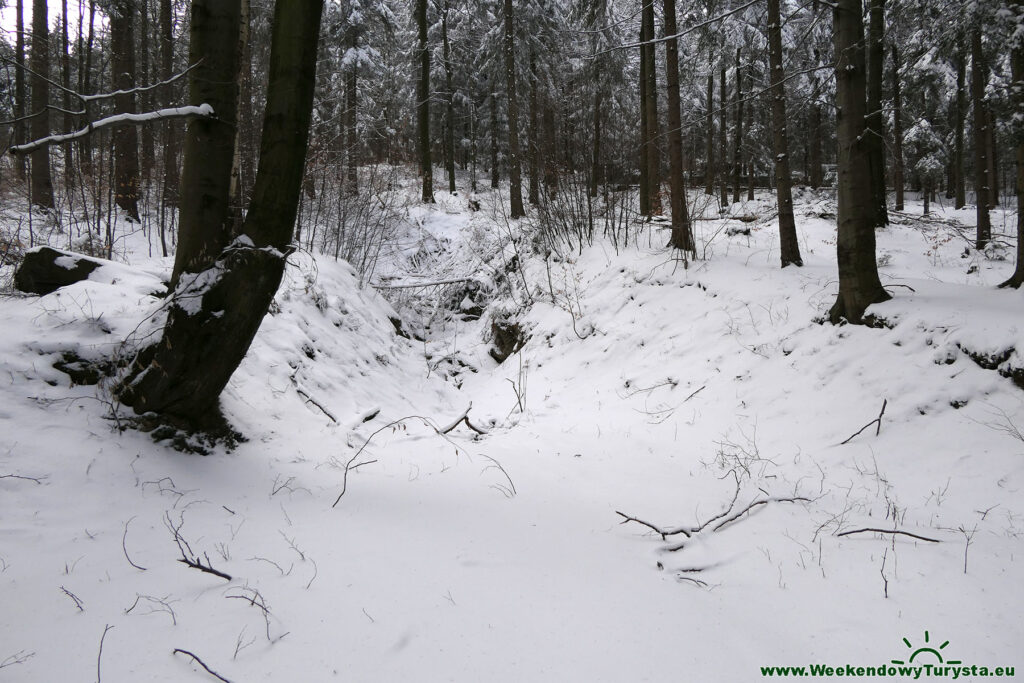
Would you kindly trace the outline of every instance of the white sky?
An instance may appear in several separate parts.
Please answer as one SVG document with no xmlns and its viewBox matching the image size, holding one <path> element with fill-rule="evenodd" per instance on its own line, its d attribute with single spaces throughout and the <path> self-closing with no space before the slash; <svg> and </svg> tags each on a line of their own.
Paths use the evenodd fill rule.
<svg viewBox="0 0 1024 683">
<path fill-rule="evenodd" d="M 14 33 L 16 26 L 16 0 L 0 0 L 0 5 L 4 6 L 0 11 L 0 28 L 7 33 L 9 42 L 14 43 Z M 78 13 L 78 0 L 68 0 L 69 39 L 77 35 Z M 59 20 L 62 13 L 61 0 L 48 0 L 49 24 L 51 31 Z M 25 30 L 30 32 L 32 17 L 32 0 L 24 0 L 24 16 Z M 87 0 L 83 4 L 84 12 L 88 23 L 88 5 Z M 99 21 L 102 15 L 97 11 L 96 20 L 96 28 L 100 27 Z M 83 30 L 87 31 L 87 24 Z"/>
</svg>

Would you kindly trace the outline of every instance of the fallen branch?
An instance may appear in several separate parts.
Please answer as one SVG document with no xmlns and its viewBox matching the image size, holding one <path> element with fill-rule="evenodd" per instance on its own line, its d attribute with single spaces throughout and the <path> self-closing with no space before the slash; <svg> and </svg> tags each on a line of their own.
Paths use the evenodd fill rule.
<svg viewBox="0 0 1024 683">
<path fill-rule="evenodd" d="M 177 561 L 191 568 L 196 569 L 202 572 L 217 576 L 231 582 L 233 577 L 212 567 L 212 564 L 207 554 L 203 553 L 207 563 L 204 565 L 199 557 L 193 553 L 189 544 L 181 535 L 180 530 L 184 523 L 183 520 L 176 526 L 172 522 L 168 513 L 165 513 L 165 524 L 171 532 L 182 556 Z"/>
<path fill-rule="evenodd" d="M 457 278 L 419 283 L 383 284 L 371 284 L 372 287 L 379 290 L 408 289 L 412 288 L 427 287 L 468 282 L 473 282 L 474 278 Z"/>
<path fill-rule="evenodd" d="M 470 402 L 467 408 L 462 414 L 446 427 L 438 429 L 436 430 L 441 434 L 447 434 L 455 429 L 460 423 L 465 423 L 468 428 L 480 435 L 485 435 L 487 432 L 473 425 L 469 420 L 468 415 L 472 407 L 472 402 Z"/>
<path fill-rule="evenodd" d="M 231 681 L 214 671 L 201 660 L 198 656 L 191 652 L 180 648 L 175 648 L 171 654 L 183 654 L 190 657 L 204 669 L 208 673 L 224 683 L 231 683 Z"/>
<path fill-rule="evenodd" d="M 128 530 L 128 527 L 135 517 L 134 516 L 125 523 L 123 536 L 122 539 L 122 547 L 125 556 L 130 565 L 139 570 L 146 571 L 147 569 L 133 562 L 129 556 L 126 546 L 126 538 Z"/>
<path fill-rule="evenodd" d="M 104 641 L 108 631 L 115 627 L 110 624 L 106 625 L 99 644 L 97 660 L 97 683 L 101 683 L 101 661 Z"/>
<path fill-rule="evenodd" d="M 920 540 L 933 543 L 940 543 L 941 540 L 923 536 L 914 533 L 896 529 L 862 528 L 860 529 L 850 530 L 835 534 L 837 537 L 841 537 L 859 533 L 877 533 L 897 535 L 902 535 L 914 538 Z"/>
<path fill-rule="evenodd" d="M 840 445 L 845 445 L 873 424 L 877 424 L 876 432 L 876 436 L 880 435 L 881 420 L 887 407 L 887 399 L 884 399 L 881 410 L 877 418 L 868 423 L 855 433 L 841 443 Z"/>
<path fill-rule="evenodd" d="M 3 474 L 5 475 L 0 475 L 0 479 L 10 478 L 31 481 L 38 485 L 42 485 L 42 480 L 47 477 L 35 477 L 13 474 Z"/>
<path fill-rule="evenodd" d="M 214 575 L 229 581 L 233 580 L 232 576 L 213 568 L 207 554 L 206 559 L 207 565 L 203 564 L 201 559 L 197 558 L 190 558 L 184 557 L 177 560 L 179 562 L 197 570 Z"/>
</svg>

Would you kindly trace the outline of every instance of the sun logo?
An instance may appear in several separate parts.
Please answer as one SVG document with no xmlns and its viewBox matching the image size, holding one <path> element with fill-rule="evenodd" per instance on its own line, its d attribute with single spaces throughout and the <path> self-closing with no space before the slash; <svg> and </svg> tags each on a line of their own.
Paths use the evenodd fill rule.
<svg viewBox="0 0 1024 683">
<path fill-rule="evenodd" d="M 958 665 L 963 662 L 960 660 L 952 660 L 945 662 L 941 653 L 949 644 L 948 640 L 939 645 L 937 649 L 930 646 L 930 636 L 928 631 L 924 631 L 924 641 L 926 645 L 915 649 L 911 642 L 906 638 L 902 639 L 907 648 L 913 650 L 908 661 L 895 659 L 891 660 L 891 663 L 900 665 L 913 663 L 915 659 L 920 655 L 929 654 L 933 655 L 938 659 L 938 663 L 945 663 L 951 665 Z"/>
</svg>

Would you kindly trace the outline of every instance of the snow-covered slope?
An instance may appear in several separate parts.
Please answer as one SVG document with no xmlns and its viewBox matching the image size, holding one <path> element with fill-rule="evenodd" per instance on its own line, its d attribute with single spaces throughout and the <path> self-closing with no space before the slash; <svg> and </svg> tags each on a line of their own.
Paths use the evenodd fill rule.
<svg viewBox="0 0 1024 683">
<path fill-rule="evenodd" d="M 0 680 L 63 680 L 94 676 L 102 637 L 102 680 L 210 680 L 185 649 L 229 680 L 414 680 L 743 681 L 760 679 L 762 665 L 877 665 L 910 656 L 903 640 L 949 639 L 946 658 L 994 666 L 1019 664 L 1024 453 L 1024 396 L 1014 382 L 970 357 L 998 357 L 1010 373 L 1024 326 L 1020 293 L 992 289 L 1012 264 L 961 254 L 955 224 L 908 218 L 879 234 L 883 279 L 896 297 L 873 310 L 889 327 L 870 329 L 816 324 L 835 294 L 834 229 L 828 199 L 804 197 L 797 208 L 805 268 L 779 270 L 773 222 L 755 222 L 751 235 L 727 235 L 720 220 L 697 223 L 709 259 L 684 267 L 661 248 L 665 235 L 644 225 L 624 250 L 604 243 L 544 260 L 487 201 L 480 212 L 463 211 L 463 200 L 438 193 L 439 208 L 414 210 L 405 267 L 424 279 L 472 278 L 481 319 L 450 311 L 465 300 L 464 284 L 390 292 L 411 330 L 428 332 L 425 343 L 395 335 L 394 309 L 340 261 L 296 255 L 274 309 L 224 396 L 224 411 L 249 440 L 230 452 L 188 456 L 135 431 L 117 432 L 101 388 L 76 385 L 52 366 L 69 349 L 83 358 L 110 358 L 160 301 L 150 296 L 169 264 L 153 259 L 47 296 L 0 299 L 7 330 L 0 340 L 0 476 L 0 511 Z M 494 319 L 515 319 L 529 337 L 524 347 L 499 365 L 489 354 Z M 470 419 L 489 433 L 479 438 L 465 426 L 437 435 L 472 402 Z M 183 554 L 232 577 L 228 580 L 178 563 Z M 389 282 L 409 282 L 400 257 L 388 265 Z M 736 211 L 769 216 L 770 204 L 759 201 Z M 938 542 L 897 534 L 856 531 L 865 528 L 895 529 Z"/>
</svg>

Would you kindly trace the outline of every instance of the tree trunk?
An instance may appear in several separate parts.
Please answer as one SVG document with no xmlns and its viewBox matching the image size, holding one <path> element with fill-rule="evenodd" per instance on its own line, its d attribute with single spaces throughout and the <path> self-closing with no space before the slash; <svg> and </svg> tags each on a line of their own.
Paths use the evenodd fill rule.
<svg viewBox="0 0 1024 683">
<path fill-rule="evenodd" d="M 24 144 L 26 140 L 26 124 L 24 120 L 26 113 L 25 60 L 25 44 L 24 13 L 23 0 L 17 0 L 16 16 L 15 89 L 15 98 L 14 109 L 16 121 L 14 125 L 14 140 L 16 145 Z M 19 154 L 14 161 L 19 179 L 25 179 L 27 166 L 27 157 Z"/>
<path fill-rule="evenodd" d="M 656 73 L 655 44 L 651 41 L 655 40 L 655 23 L 654 0 L 644 0 L 642 17 L 647 43 L 644 47 L 645 80 L 646 118 L 647 139 L 645 144 L 647 151 L 648 186 L 650 215 L 664 215 L 661 192 L 659 135 Z"/>
<path fill-rule="evenodd" d="M 768 0 L 768 26 L 771 96 L 771 106 L 773 125 L 773 150 L 775 157 L 775 173 L 780 235 L 781 264 L 783 268 L 789 265 L 802 266 L 793 210 L 789 156 L 789 147 L 787 125 L 787 109 L 785 89 L 779 0 Z"/>
<path fill-rule="evenodd" d="M 451 57 L 451 51 L 448 33 L 448 21 L 449 5 L 447 0 L 444 5 L 442 16 L 442 41 L 444 65 L 446 84 L 446 124 L 444 141 L 446 153 L 446 168 L 450 195 L 455 195 L 457 191 L 455 173 L 455 155 L 454 132 L 455 120 L 454 103 L 453 68 Z"/>
<path fill-rule="evenodd" d="M 666 40 L 666 76 L 668 115 L 668 137 L 670 168 L 670 195 L 672 228 L 669 246 L 695 255 L 695 249 L 686 201 L 684 177 L 680 90 L 679 83 L 678 40 L 674 37 Z M 677 33 L 676 0 L 664 0 L 664 27 L 667 36 L 673 36 Z"/>
<path fill-rule="evenodd" d="M 315 79 L 317 47 L 323 0 L 293 0 L 275 3 L 269 81 L 258 172 L 242 236 L 222 253 L 208 254 L 201 273 L 178 287 L 168 307 L 168 318 L 161 341 L 139 353 L 121 387 L 119 399 L 139 413 L 153 411 L 190 427 L 223 427 L 217 404 L 220 394 L 247 351 L 279 285 L 295 221 L 307 147 Z M 231 82 L 238 62 L 223 57 L 237 46 L 238 6 L 235 2 L 210 3 L 193 0 L 193 20 L 205 10 L 209 15 L 200 19 L 199 33 L 213 31 L 213 35 L 199 35 L 193 22 L 193 44 L 200 43 L 210 50 L 202 66 L 192 72 L 192 92 L 203 88 L 196 83 L 200 69 L 207 75 L 219 66 L 220 88 L 235 91 Z M 220 224 L 182 221 L 182 231 L 216 231 L 226 234 L 227 205 L 224 201 Z M 198 178 L 193 166 L 207 166 L 207 160 L 195 146 L 187 146 L 185 178 Z M 230 178 L 230 144 L 217 177 L 206 176 L 222 188 L 216 194 L 226 197 Z M 190 293 L 201 297 L 198 305 L 181 303 Z M 234 14 L 233 27 L 223 25 Z"/>
<path fill-rule="evenodd" d="M 84 53 L 84 66 L 82 76 L 82 85 L 80 92 L 87 95 L 92 93 L 91 77 L 92 71 L 92 57 L 94 43 L 95 5 L 95 0 L 89 0 L 89 28 Z M 92 161 L 93 143 L 92 136 L 86 136 L 78 142 L 79 165 L 85 175 L 93 174 L 93 165 Z"/>
<path fill-rule="evenodd" d="M 422 186 L 421 201 L 434 204 L 433 187 L 433 174 L 431 154 L 430 123 L 430 53 L 428 43 L 427 0 L 416 0 L 415 14 L 418 31 L 418 49 L 420 70 L 417 82 L 417 134 L 419 153 L 420 171 L 422 175 Z"/>
<path fill-rule="evenodd" d="M 38 114 L 31 119 L 31 135 L 33 139 L 45 138 L 50 134 L 49 93 L 49 55 L 48 10 L 46 0 L 33 0 L 32 40 L 30 58 L 32 74 L 31 79 L 31 94 L 33 114 Z M 43 147 L 31 153 L 31 198 L 34 205 L 47 209 L 54 209 L 54 197 L 50 166 L 49 147 Z"/>
<path fill-rule="evenodd" d="M 735 63 L 735 125 L 733 145 L 733 203 L 739 202 L 741 189 L 743 171 L 742 156 L 743 124 L 744 107 L 742 92 L 741 50 L 737 47 Z"/>
<path fill-rule="evenodd" d="M 898 48 L 894 43 L 892 47 L 893 62 L 892 73 L 894 106 L 893 121 L 893 149 L 894 159 L 893 166 L 895 197 L 895 211 L 904 211 L 904 186 L 905 182 L 904 173 L 902 111 L 901 85 L 899 69 L 899 53 Z"/>
<path fill-rule="evenodd" d="M 68 30 L 68 15 L 67 0 L 62 0 L 61 43 L 61 70 L 62 84 L 64 88 L 62 103 L 64 111 L 62 124 L 65 131 L 73 131 L 73 118 L 71 114 L 72 106 L 70 92 L 71 86 L 70 73 L 71 75 Z M 69 142 L 62 146 L 64 161 L 64 175 L 65 191 L 70 193 L 74 185 L 73 145 Z"/>
<path fill-rule="evenodd" d="M 140 179 L 139 175 L 138 132 L 136 126 L 124 126 L 114 131 L 114 164 L 115 202 L 127 215 L 130 220 L 139 222 L 138 202 Z M 117 90 L 128 91 L 135 87 L 134 1 L 130 0 L 116 0 L 110 9 L 110 17 L 112 86 Z M 114 97 L 114 113 L 135 112 L 135 94 L 125 92 Z"/>
<path fill-rule="evenodd" d="M 885 130 L 882 112 L 882 88 L 884 60 L 884 0 L 870 0 L 869 17 L 868 69 L 867 96 L 867 117 L 866 122 L 871 170 L 874 222 L 875 227 L 883 227 L 888 225 L 887 200 L 885 170 Z"/>
<path fill-rule="evenodd" d="M 151 85 L 150 60 L 150 41 L 149 0 L 136 0 L 139 11 L 138 67 L 137 82 L 142 85 Z M 154 129 L 152 125 L 141 126 L 139 133 L 141 146 L 141 173 L 148 186 L 154 164 L 155 152 Z M 150 91 L 144 91 L 139 94 L 139 106 L 141 111 L 146 112 L 151 111 L 153 102 Z"/>
<path fill-rule="evenodd" d="M 956 209 L 962 209 L 966 204 L 966 196 L 964 160 L 964 133 L 966 114 L 966 52 L 963 45 L 963 39 L 961 35 L 957 41 L 957 54 L 956 58 L 957 66 L 955 102 L 954 160 L 954 205 Z"/>
<path fill-rule="evenodd" d="M 240 18 L 238 51 L 239 61 L 236 82 L 239 89 L 236 132 L 234 138 L 234 147 L 229 190 L 229 204 L 235 235 L 242 229 L 246 197 L 246 188 L 242 172 L 243 157 L 254 151 L 247 148 L 244 132 L 248 127 L 249 111 L 252 99 L 251 89 L 248 85 L 251 72 L 250 34 L 251 26 L 251 11 L 250 0 L 240 0 Z"/>
<path fill-rule="evenodd" d="M 837 255 L 839 275 L 839 290 L 837 298 L 829 313 L 830 322 L 837 324 L 844 320 L 854 324 L 864 324 L 864 311 L 871 305 L 891 298 L 881 286 L 877 270 L 869 150 L 865 143 L 866 85 L 863 18 L 860 0 L 837 0 L 833 14 L 834 53 L 838 60 L 835 66 L 837 118 L 838 158 L 838 224 Z"/>
<path fill-rule="evenodd" d="M 972 95 L 974 112 L 973 119 L 975 155 L 975 183 L 977 224 L 976 241 L 976 249 L 983 250 L 991 238 L 991 226 L 988 207 L 989 203 L 990 182 L 989 173 L 987 123 L 987 105 L 985 99 L 985 89 L 988 78 L 984 64 L 980 28 L 973 28 L 971 38 L 972 75 L 971 81 Z"/>
<path fill-rule="evenodd" d="M 490 149 L 491 163 L 491 189 L 498 189 L 500 180 L 499 169 L 499 145 L 498 128 L 499 124 L 498 107 L 498 98 L 496 88 L 492 88 L 490 95 L 490 139 L 491 145 Z"/>
<path fill-rule="evenodd" d="M 601 155 L 601 139 L 602 131 L 601 124 L 603 88 L 601 82 L 601 73 L 598 66 L 595 76 L 594 86 L 595 84 L 593 119 L 593 134 L 591 158 L 592 167 L 591 174 L 591 184 L 590 193 L 592 197 L 597 197 L 600 187 L 604 182 L 604 172 Z"/>
<path fill-rule="evenodd" d="M 707 87 L 706 105 L 707 109 L 706 122 L 706 148 L 705 153 L 706 157 L 705 170 L 705 195 L 714 195 L 714 187 L 713 187 L 715 171 L 714 156 L 714 119 L 713 115 L 714 105 L 714 70 L 709 68 Z"/>
<path fill-rule="evenodd" d="M 999 206 L 999 197 L 1000 187 L 998 173 L 998 150 L 995 139 L 996 127 L 995 118 L 990 105 L 986 102 L 985 110 L 986 114 L 986 137 L 988 149 L 987 157 L 988 163 L 988 179 L 989 184 L 988 203 L 988 208 L 991 210 Z"/>
<path fill-rule="evenodd" d="M 646 66 L 647 68 L 646 51 L 647 36 L 645 21 L 641 21 L 639 37 L 639 82 L 638 86 L 639 96 L 640 135 L 639 146 L 639 211 L 641 216 L 652 216 L 651 205 L 649 169 L 648 158 L 648 140 L 649 136 L 647 111 L 648 101 L 646 94 L 647 88 Z M 653 0 L 641 0 L 645 2 L 653 2 Z"/>
<path fill-rule="evenodd" d="M 171 283 L 175 289 L 184 273 L 202 273 L 219 257 L 230 239 L 230 178 L 233 163 L 238 85 L 237 81 L 238 43 L 240 24 L 240 0 L 195 0 L 192 5 L 189 63 L 196 65 L 189 77 L 189 102 L 210 104 L 217 117 L 191 120 L 186 131 L 184 151 L 187 162 L 180 180 L 181 201 L 179 239 Z"/>
<path fill-rule="evenodd" d="M 720 162 L 718 166 L 718 170 L 720 185 L 720 198 L 721 210 L 724 211 L 728 205 L 728 160 L 727 153 L 728 149 L 727 130 L 727 106 L 726 101 L 727 91 L 725 59 L 723 54 L 719 83 L 719 138 Z"/>
<path fill-rule="evenodd" d="M 165 204 L 176 206 L 178 202 L 178 190 L 179 180 L 177 123 L 168 120 L 163 126 L 163 185 L 162 200 Z M 172 0 L 160 0 L 160 18 L 161 80 L 168 80 L 173 74 L 173 25 Z M 167 86 L 165 94 L 169 101 L 173 101 L 173 86 Z"/>
<path fill-rule="evenodd" d="M 509 175 L 510 189 L 510 215 L 512 219 L 522 218 L 525 214 L 522 196 L 521 181 L 521 159 L 519 143 L 518 118 L 518 105 L 516 85 L 515 59 L 514 20 L 512 0 L 504 0 L 504 52 L 508 98 Z"/>
<path fill-rule="evenodd" d="M 536 68 L 535 55 L 531 49 L 529 62 L 530 74 L 528 162 L 528 171 L 529 179 L 528 200 L 530 204 L 535 205 L 539 203 L 539 171 L 538 158 L 539 154 L 538 139 L 538 81 Z"/>
<path fill-rule="evenodd" d="M 1015 186 L 1017 204 L 1016 219 L 1017 244 L 1016 265 L 1013 275 L 999 286 L 1018 288 L 1024 283 L 1024 137 L 1017 135 L 1015 142 L 1016 171 Z M 1018 40 L 1012 49 L 1010 57 L 1011 71 L 1011 100 L 1016 111 L 1020 111 L 1024 103 L 1024 43 Z M 1024 9 L 1023 0 L 1012 0 L 1019 17 Z"/>
</svg>

